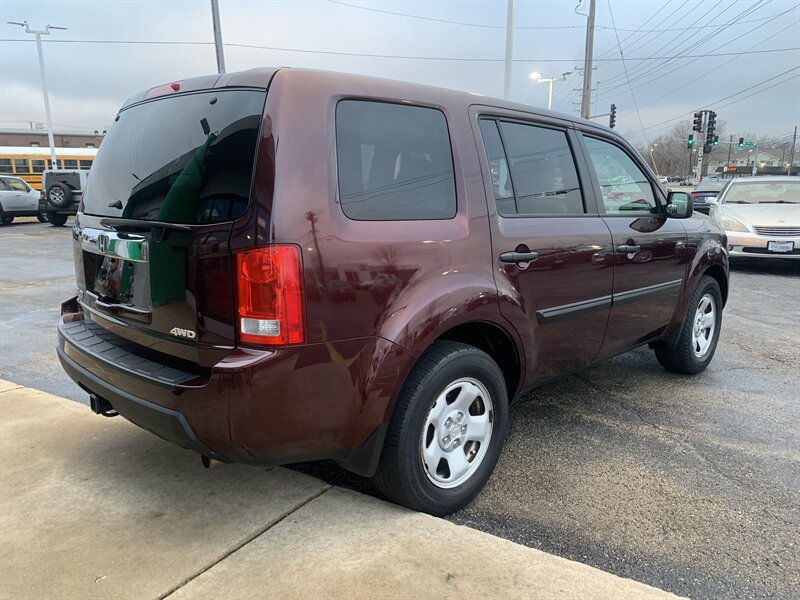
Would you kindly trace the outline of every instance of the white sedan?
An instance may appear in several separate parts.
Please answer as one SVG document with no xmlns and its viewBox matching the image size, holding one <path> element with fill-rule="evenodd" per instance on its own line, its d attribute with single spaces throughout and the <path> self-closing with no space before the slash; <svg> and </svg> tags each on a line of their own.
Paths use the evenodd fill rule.
<svg viewBox="0 0 800 600">
<path fill-rule="evenodd" d="M 41 223 L 46 221 L 45 215 L 39 209 L 40 192 L 32 188 L 20 178 L 11 176 L 0 176 L 0 224 L 7 225 L 11 224 L 16 216 L 36 216 Z"/>
<path fill-rule="evenodd" d="M 785 176 L 761 176 L 734 179 L 727 184 L 711 207 L 710 216 L 726 231 L 730 257 L 776 258 L 800 259 L 800 178 Z"/>
</svg>

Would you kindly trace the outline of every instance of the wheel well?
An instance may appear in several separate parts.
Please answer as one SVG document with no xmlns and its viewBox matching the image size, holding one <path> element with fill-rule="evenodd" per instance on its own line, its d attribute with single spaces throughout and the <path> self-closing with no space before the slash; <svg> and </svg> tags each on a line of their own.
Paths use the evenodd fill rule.
<svg viewBox="0 0 800 600">
<path fill-rule="evenodd" d="M 439 336 L 438 340 L 458 341 L 476 347 L 490 356 L 495 361 L 502 372 L 505 380 L 510 400 L 514 398 L 520 379 L 521 372 L 519 354 L 512 339 L 501 327 L 485 322 L 471 322 L 456 326 Z"/>
<path fill-rule="evenodd" d="M 722 295 L 723 305 L 726 305 L 728 294 L 728 281 L 725 275 L 723 268 L 718 265 L 712 265 L 703 273 L 710 276 L 716 280 L 720 288 Z"/>
</svg>

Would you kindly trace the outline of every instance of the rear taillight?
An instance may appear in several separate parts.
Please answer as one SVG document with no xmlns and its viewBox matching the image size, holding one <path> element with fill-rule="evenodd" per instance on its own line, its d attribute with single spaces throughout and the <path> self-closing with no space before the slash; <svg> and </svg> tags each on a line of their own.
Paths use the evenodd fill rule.
<svg viewBox="0 0 800 600">
<path fill-rule="evenodd" d="M 281 345 L 302 343 L 305 339 L 301 261 L 299 249 L 294 245 L 261 247 L 237 253 L 237 289 L 238 337 L 241 342 L 262 345 Z"/>
</svg>

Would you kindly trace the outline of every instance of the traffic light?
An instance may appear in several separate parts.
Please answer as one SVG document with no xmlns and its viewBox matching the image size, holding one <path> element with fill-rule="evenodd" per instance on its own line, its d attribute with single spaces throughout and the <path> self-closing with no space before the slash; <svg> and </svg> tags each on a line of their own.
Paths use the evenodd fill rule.
<svg viewBox="0 0 800 600">
<path fill-rule="evenodd" d="M 692 148 L 694 143 L 693 134 L 689 134 L 689 136 L 687 142 L 687 148 L 691 149 Z"/>
<path fill-rule="evenodd" d="M 609 127 L 613 129 L 615 127 L 616 119 L 616 106 L 615 104 L 611 104 L 610 108 L 609 121 Z"/>
<path fill-rule="evenodd" d="M 713 138 L 712 145 L 714 146 L 718 146 L 719 144 L 719 137 L 715 135 Z"/>
<path fill-rule="evenodd" d="M 742 137 L 740 137 L 738 142 L 738 146 L 741 148 L 745 147 L 744 146 L 744 138 Z"/>
<path fill-rule="evenodd" d="M 715 130 L 716 116 L 716 112 L 710 111 L 708 115 L 707 123 L 707 127 L 706 134 L 707 132 L 706 143 L 707 146 L 712 146 L 715 135 L 714 134 Z"/>
<path fill-rule="evenodd" d="M 715 129 L 716 119 L 717 114 L 713 111 L 710 111 L 709 114 L 708 119 L 707 128 L 709 132 L 713 133 Z"/>
<path fill-rule="evenodd" d="M 692 130 L 698 132 L 702 131 L 702 126 L 703 116 L 701 112 L 695 112 L 694 115 L 693 126 Z"/>
</svg>

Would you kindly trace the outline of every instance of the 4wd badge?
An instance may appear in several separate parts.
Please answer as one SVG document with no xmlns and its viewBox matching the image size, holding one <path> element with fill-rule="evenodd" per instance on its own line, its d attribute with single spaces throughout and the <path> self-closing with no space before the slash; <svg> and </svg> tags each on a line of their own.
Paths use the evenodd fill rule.
<svg viewBox="0 0 800 600">
<path fill-rule="evenodd" d="M 196 339 L 196 332 L 191 330 L 186 329 L 177 327 L 175 327 L 170 330 L 171 334 L 175 336 L 184 338 L 189 339 Z"/>
</svg>

